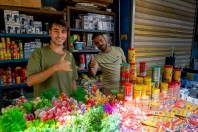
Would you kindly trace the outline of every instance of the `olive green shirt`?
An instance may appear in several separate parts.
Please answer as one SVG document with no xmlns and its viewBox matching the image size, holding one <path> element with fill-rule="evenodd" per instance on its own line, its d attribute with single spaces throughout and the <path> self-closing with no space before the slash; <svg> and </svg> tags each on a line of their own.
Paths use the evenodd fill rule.
<svg viewBox="0 0 198 132">
<path fill-rule="evenodd" d="M 78 77 L 77 70 L 74 58 L 72 54 L 70 52 L 66 51 L 65 50 L 66 54 L 65 60 L 70 61 L 71 63 L 71 67 L 73 70 L 74 71 L 70 72 L 59 71 L 55 73 L 46 80 L 43 82 L 37 85 L 33 86 L 34 90 L 34 97 L 36 97 L 40 96 L 41 92 L 50 88 L 54 88 L 57 89 L 58 94 L 60 94 L 63 92 L 67 95 L 69 96 L 71 94 L 72 90 L 72 81 L 76 80 Z M 40 48 L 34 50 L 34 51 L 31 55 L 28 61 L 27 70 L 27 76 L 31 75 L 32 74 L 40 72 L 55 64 L 60 60 L 63 55 L 55 53 L 53 50 L 51 50 L 49 46 L 44 47 Z"/>
<path fill-rule="evenodd" d="M 111 46 L 112 50 L 108 53 L 104 53 L 102 52 L 98 53 L 95 57 L 97 64 L 101 67 L 102 71 L 102 84 L 104 88 L 114 89 L 118 89 L 119 88 L 120 74 L 120 65 L 124 59 L 125 60 L 126 60 L 125 57 L 123 50 L 119 47 Z"/>
</svg>

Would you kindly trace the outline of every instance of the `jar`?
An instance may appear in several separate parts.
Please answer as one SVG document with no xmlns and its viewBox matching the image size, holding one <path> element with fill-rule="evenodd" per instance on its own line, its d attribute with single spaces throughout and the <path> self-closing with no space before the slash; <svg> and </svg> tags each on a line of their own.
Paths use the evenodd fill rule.
<svg viewBox="0 0 198 132">
<path fill-rule="evenodd" d="M 152 69 L 152 75 L 153 81 L 160 81 L 160 66 L 153 66 Z"/>
<path fill-rule="evenodd" d="M 164 69 L 163 82 L 171 82 L 172 81 L 172 77 L 173 67 L 172 65 L 166 65 L 165 64 Z"/>
<path fill-rule="evenodd" d="M 141 85 L 143 84 L 143 77 L 137 77 L 136 80 L 136 84 Z"/>
<path fill-rule="evenodd" d="M 123 82 L 129 82 L 130 68 L 130 64 L 126 63 L 122 63 L 121 65 L 120 74 L 120 81 Z"/>
<path fill-rule="evenodd" d="M 133 93 L 134 99 L 139 100 L 141 99 L 142 93 L 142 85 L 136 85 L 138 84 L 134 85 L 134 92 Z"/>
<path fill-rule="evenodd" d="M 146 93 L 148 85 L 144 84 L 142 84 L 142 97 L 147 95 L 146 94 Z"/>
<path fill-rule="evenodd" d="M 133 89 L 133 84 L 131 83 L 126 82 L 125 84 L 124 82 L 124 99 L 127 100 L 132 100 L 133 96 L 132 97 Z"/>
<path fill-rule="evenodd" d="M 160 85 L 160 90 L 163 94 L 164 97 L 167 97 L 168 91 L 168 83 L 164 82 L 161 82 Z"/>
<path fill-rule="evenodd" d="M 181 70 L 179 69 L 174 69 L 174 72 L 173 81 L 178 82 L 180 82 L 181 78 Z"/>
<path fill-rule="evenodd" d="M 156 88 L 152 88 L 152 101 L 159 102 L 159 97 L 160 89 Z"/>
<path fill-rule="evenodd" d="M 144 82 L 143 83 L 147 85 L 150 84 L 151 84 L 151 79 L 152 81 L 151 77 L 144 77 L 143 81 L 144 79 Z"/>
<path fill-rule="evenodd" d="M 146 95 L 150 97 L 149 98 L 151 97 L 151 91 L 152 93 L 151 89 L 152 85 L 150 84 L 147 85 Z"/>
<path fill-rule="evenodd" d="M 135 49 L 133 48 L 129 48 L 128 51 L 128 62 L 131 63 L 135 63 Z"/>
<path fill-rule="evenodd" d="M 140 62 L 140 75 L 142 76 L 146 76 L 146 62 Z"/>
</svg>

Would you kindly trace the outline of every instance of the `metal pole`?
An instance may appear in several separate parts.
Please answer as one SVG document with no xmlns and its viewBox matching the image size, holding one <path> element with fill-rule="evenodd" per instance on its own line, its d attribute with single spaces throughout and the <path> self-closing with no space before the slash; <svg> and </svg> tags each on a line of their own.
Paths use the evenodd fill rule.
<svg viewBox="0 0 198 132">
<path fill-rule="evenodd" d="M 130 21 L 131 19 L 130 24 L 130 43 L 129 48 L 134 48 L 134 33 L 135 19 L 135 0 L 131 0 L 130 13 L 131 11 L 130 16 Z"/>
</svg>

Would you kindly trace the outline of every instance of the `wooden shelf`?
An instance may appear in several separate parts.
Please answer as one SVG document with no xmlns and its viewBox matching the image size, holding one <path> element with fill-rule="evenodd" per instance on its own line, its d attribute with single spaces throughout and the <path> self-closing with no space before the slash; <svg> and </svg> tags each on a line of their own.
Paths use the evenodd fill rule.
<svg viewBox="0 0 198 132">
<path fill-rule="evenodd" d="M 97 33 L 114 33 L 114 31 L 98 30 L 92 30 L 80 29 L 70 28 L 70 31 L 77 32 L 84 32 Z"/>
<path fill-rule="evenodd" d="M 37 34 L 12 34 L 4 33 L 0 33 L 0 37 L 28 37 L 41 38 L 49 38 L 50 36 L 49 35 Z"/>
<path fill-rule="evenodd" d="M 113 15 L 114 17 L 115 13 L 114 12 L 110 12 L 98 10 L 93 9 L 83 8 L 77 7 L 67 6 L 67 11 L 68 9 L 72 11 L 77 11 L 82 13 L 83 12 L 90 12 L 88 13 L 92 12 L 90 13 L 95 13 L 107 15 Z"/>
<path fill-rule="evenodd" d="M 39 15 L 62 15 L 65 13 L 62 11 L 63 12 L 59 11 L 45 10 L 36 9 L 26 8 L 18 7 L 10 6 L 6 6 L 0 5 L 0 9 L 7 10 L 14 10 L 27 13 Z"/>
</svg>

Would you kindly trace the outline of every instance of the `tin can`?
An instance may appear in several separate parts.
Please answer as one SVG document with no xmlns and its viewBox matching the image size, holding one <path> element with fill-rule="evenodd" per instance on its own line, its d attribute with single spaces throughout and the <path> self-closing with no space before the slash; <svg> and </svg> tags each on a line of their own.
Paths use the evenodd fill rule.
<svg viewBox="0 0 198 132">
<path fill-rule="evenodd" d="M 125 84 L 124 82 L 124 99 L 127 100 L 132 100 L 133 96 L 132 97 L 133 90 L 132 86 L 133 88 L 133 84 L 131 83 L 126 82 Z"/>
<path fill-rule="evenodd" d="M 153 66 L 152 69 L 152 75 L 153 81 L 155 81 L 159 82 L 160 80 L 160 66 Z"/>
<path fill-rule="evenodd" d="M 130 63 L 130 81 L 132 82 L 136 81 L 136 63 Z"/>
<path fill-rule="evenodd" d="M 146 76 L 146 62 L 140 62 L 140 76 Z"/>
<path fill-rule="evenodd" d="M 172 77 L 173 67 L 172 65 L 166 65 L 165 64 L 164 69 L 163 82 L 171 82 L 172 81 Z"/>
<path fill-rule="evenodd" d="M 181 78 L 181 70 L 179 69 L 174 69 L 174 72 L 173 81 L 178 82 L 180 82 Z"/>
<path fill-rule="evenodd" d="M 121 65 L 120 74 L 120 81 L 123 82 L 129 82 L 130 68 L 130 64 L 126 63 L 122 63 Z"/>
<path fill-rule="evenodd" d="M 131 63 L 135 63 L 135 49 L 133 48 L 129 48 L 128 51 L 128 62 Z"/>
<path fill-rule="evenodd" d="M 134 87 L 133 98 L 137 100 L 140 100 L 142 95 L 142 85 L 134 85 Z"/>
<path fill-rule="evenodd" d="M 79 59 L 80 57 L 80 68 L 85 68 L 85 54 L 80 54 Z"/>
</svg>

